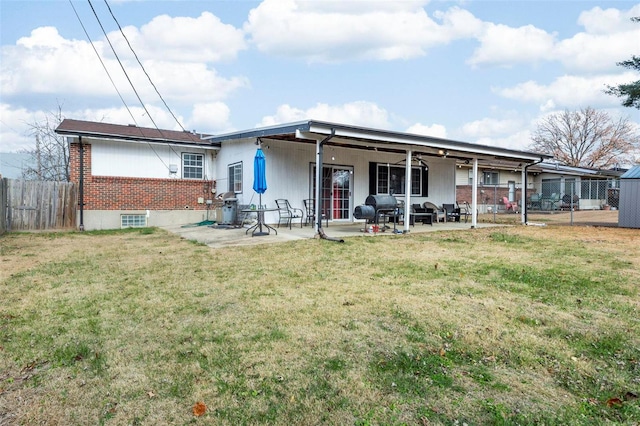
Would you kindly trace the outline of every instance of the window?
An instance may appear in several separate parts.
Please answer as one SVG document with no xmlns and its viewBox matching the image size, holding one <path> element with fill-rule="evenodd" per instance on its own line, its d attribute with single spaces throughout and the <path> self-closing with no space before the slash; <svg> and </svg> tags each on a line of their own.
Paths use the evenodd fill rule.
<svg viewBox="0 0 640 426">
<path fill-rule="evenodd" d="M 204 175 L 204 156 L 201 154 L 183 153 L 182 157 L 183 177 L 185 179 L 203 179 Z"/>
<path fill-rule="evenodd" d="M 242 163 L 236 163 L 228 166 L 228 180 L 229 184 L 228 189 L 229 192 L 240 193 L 242 192 Z"/>
<path fill-rule="evenodd" d="M 146 214 L 122 214 L 121 217 L 121 228 L 138 228 L 147 226 L 146 218 Z"/>
<path fill-rule="evenodd" d="M 499 183 L 499 173 L 495 171 L 484 171 L 483 174 L 483 185 L 498 185 Z"/>
<path fill-rule="evenodd" d="M 406 192 L 405 171 L 405 167 L 391 166 L 384 164 L 377 164 L 377 180 L 376 193 L 379 194 L 404 195 Z M 413 167 L 411 171 L 411 194 L 420 196 L 422 193 L 423 180 L 422 169 Z"/>
</svg>

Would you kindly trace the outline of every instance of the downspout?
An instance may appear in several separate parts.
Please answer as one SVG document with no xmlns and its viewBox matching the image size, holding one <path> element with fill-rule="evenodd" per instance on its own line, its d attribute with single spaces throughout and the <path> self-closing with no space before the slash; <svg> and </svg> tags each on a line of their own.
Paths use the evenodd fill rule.
<svg viewBox="0 0 640 426">
<path fill-rule="evenodd" d="M 344 240 L 330 237 L 325 234 L 322 228 L 322 201 L 321 197 L 322 193 L 322 180 L 323 158 L 323 148 L 325 144 L 335 136 L 335 129 L 331 128 L 331 134 L 326 137 L 321 141 L 317 141 L 316 146 L 316 177 L 315 175 L 316 183 L 315 205 L 316 219 L 316 226 L 317 232 L 320 238 L 338 242 L 344 242 Z"/>
<path fill-rule="evenodd" d="M 79 230 L 84 232 L 84 222 L 83 218 L 84 206 L 84 149 L 82 140 L 82 136 L 79 136 L 79 148 L 80 162 L 79 193 L 79 201 L 80 219 Z"/>
<path fill-rule="evenodd" d="M 526 194 L 528 187 L 528 181 L 527 177 L 528 177 L 527 169 L 532 166 L 542 163 L 544 160 L 544 158 L 540 158 L 540 160 L 536 162 L 525 165 L 523 169 L 524 173 L 523 186 L 523 199 L 524 201 L 522 206 L 523 212 L 523 223 L 526 225 L 528 222 L 528 211 L 526 203 Z"/>
</svg>

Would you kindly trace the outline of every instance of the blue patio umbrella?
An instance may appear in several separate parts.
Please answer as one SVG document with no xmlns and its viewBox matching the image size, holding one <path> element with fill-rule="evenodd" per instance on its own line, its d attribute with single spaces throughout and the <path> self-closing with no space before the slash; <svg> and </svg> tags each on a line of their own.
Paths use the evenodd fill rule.
<svg viewBox="0 0 640 426">
<path fill-rule="evenodd" d="M 254 191 L 258 193 L 260 198 L 259 202 L 261 206 L 261 195 L 267 190 L 266 173 L 266 163 L 264 154 L 261 148 L 258 148 L 256 154 L 254 158 L 254 178 L 253 187 Z"/>
</svg>

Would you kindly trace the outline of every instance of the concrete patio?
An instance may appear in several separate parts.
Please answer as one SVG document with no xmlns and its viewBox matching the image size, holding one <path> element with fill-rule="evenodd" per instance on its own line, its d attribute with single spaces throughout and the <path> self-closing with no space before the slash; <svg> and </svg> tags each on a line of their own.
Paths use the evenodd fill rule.
<svg viewBox="0 0 640 426">
<path fill-rule="evenodd" d="M 252 236 L 251 232 L 245 233 L 250 225 L 242 227 L 221 227 L 180 225 L 162 227 L 167 231 L 177 234 L 186 239 L 197 241 L 213 248 L 237 246 L 280 243 L 294 240 L 318 238 L 312 226 L 305 226 L 301 228 L 299 224 L 291 229 L 284 227 L 277 228 L 277 235 L 272 231 L 270 235 L 262 236 Z M 393 233 L 393 224 L 384 232 L 373 234 L 363 232 L 365 226 L 364 222 L 344 224 L 336 224 L 332 223 L 327 227 L 323 227 L 325 234 L 333 238 L 343 239 L 350 238 L 381 238 L 394 235 L 404 235 Z M 419 224 L 410 227 L 410 234 L 452 230 L 471 230 L 471 222 L 467 223 L 459 222 L 436 223 L 432 226 Z M 505 226 L 504 224 L 478 223 L 477 228 L 482 228 L 500 226 Z M 400 224 L 397 229 L 402 230 L 404 225 Z"/>
</svg>

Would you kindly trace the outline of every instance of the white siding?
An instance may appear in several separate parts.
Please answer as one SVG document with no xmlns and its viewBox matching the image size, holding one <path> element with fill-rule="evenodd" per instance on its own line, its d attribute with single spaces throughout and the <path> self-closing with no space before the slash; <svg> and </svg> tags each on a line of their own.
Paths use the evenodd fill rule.
<svg viewBox="0 0 640 426">
<path fill-rule="evenodd" d="M 206 178 L 210 178 L 212 174 L 211 152 L 203 149 L 174 147 L 170 147 L 166 145 L 109 141 L 93 141 L 91 148 L 92 153 L 91 158 L 92 174 L 96 176 L 109 176 L 147 178 L 182 178 L 182 153 L 204 154 L 204 171 Z M 169 171 L 169 164 L 175 164 L 178 170 L 174 177 Z"/>
<path fill-rule="evenodd" d="M 293 207 L 303 208 L 303 199 L 316 197 L 310 193 L 314 177 L 310 174 L 315 161 L 315 144 L 311 144 L 264 140 L 262 148 L 266 159 L 266 177 L 268 189 L 262 197 L 262 203 L 270 207 L 275 207 L 275 199 L 282 198 L 288 199 Z M 391 154 L 327 146 L 324 150 L 324 166 L 353 167 L 352 184 L 351 215 L 356 206 L 364 203 L 369 193 L 369 162 L 373 162 L 405 165 L 406 154 Z M 257 147 L 253 138 L 224 143 L 216 159 L 216 177 L 218 194 L 228 191 L 227 167 L 241 161 L 243 165 L 243 191 L 237 195 L 238 203 L 243 205 L 258 204 L 258 195 L 253 190 L 253 160 Z M 443 159 L 433 157 L 425 160 L 429 167 L 429 197 L 412 196 L 412 203 L 420 203 L 430 201 L 439 205 L 443 203 L 455 203 L 455 160 Z M 267 222 L 272 223 L 277 221 L 277 213 L 268 213 L 264 216 Z M 401 200 L 405 197 L 397 197 Z"/>
</svg>

